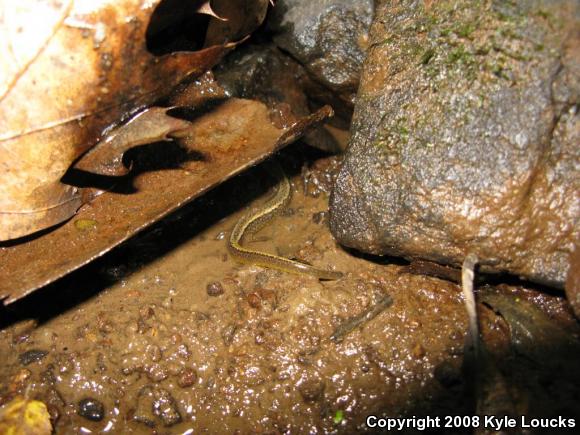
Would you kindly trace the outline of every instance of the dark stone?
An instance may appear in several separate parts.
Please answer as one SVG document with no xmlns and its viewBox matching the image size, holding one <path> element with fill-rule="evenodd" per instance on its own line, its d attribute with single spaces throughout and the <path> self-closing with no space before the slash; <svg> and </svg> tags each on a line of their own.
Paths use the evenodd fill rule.
<svg viewBox="0 0 580 435">
<path fill-rule="evenodd" d="M 258 293 L 259 292 L 252 292 L 246 295 L 246 299 L 250 307 L 257 309 L 261 308 L 262 304 L 262 299 Z"/>
<path fill-rule="evenodd" d="M 25 352 L 19 355 L 19 360 L 22 365 L 25 366 L 37 361 L 39 361 L 45 357 L 48 353 L 48 351 L 34 349 Z"/>
<path fill-rule="evenodd" d="M 206 290 L 208 295 L 211 296 L 218 296 L 223 294 L 224 293 L 224 289 L 221 283 L 219 282 L 212 282 L 207 285 Z"/>
<path fill-rule="evenodd" d="M 568 257 L 579 235 L 580 148 L 579 95 L 580 59 L 579 2 L 564 0 L 554 2 L 525 0 L 517 2 L 481 2 L 459 1 L 424 2 L 406 1 L 397 2 L 379 1 L 351 130 L 352 136 L 331 200 L 330 230 L 342 244 L 370 253 L 420 259 L 459 266 L 469 251 L 480 257 L 482 271 L 507 272 L 548 285 L 562 287 L 569 267 Z"/>
<path fill-rule="evenodd" d="M 313 79 L 340 95 L 343 101 L 353 104 L 365 55 L 366 44 L 374 10 L 374 0 L 326 0 L 322 1 L 300 0 L 279 0 L 268 23 L 275 33 L 274 41 L 282 49 L 288 52 L 305 67 Z"/>
<path fill-rule="evenodd" d="M 281 127 L 285 127 L 295 122 L 300 118 L 311 114 L 311 104 L 306 95 L 318 95 L 321 104 L 331 104 L 336 111 L 343 113 L 345 119 L 350 119 L 353 109 L 345 109 L 341 111 L 343 104 L 324 90 L 312 90 L 321 86 L 312 82 L 305 70 L 301 65 L 272 45 L 251 45 L 243 47 L 232 54 L 213 71 L 219 84 L 225 89 L 227 95 L 240 98 L 256 99 L 267 105 L 272 111 L 272 120 Z M 344 119 L 335 118 L 331 121 L 334 126 L 335 130 L 319 127 L 309 132 L 304 139 L 308 144 L 327 151 L 335 152 L 344 148 L 346 144 L 339 133 L 346 128 Z"/>
<path fill-rule="evenodd" d="M 226 60 L 216 68 L 214 73 L 217 80 L 229 96 L 257 99 L 272 107 L 284 102 L 288 103 L 297 116 L 301 116 L 309 114 L 307 106 L 307 99 L 299 85 L 301 78 L 305 73 L 303 68 L 295 61 L 278 50 L 274 45 L 252 45 L 246 46 L 228 56 Z"/>
<path fill-rule="evenodd" d="M 79 401 L 77 413 L 81 416 L 89 420 L 94 421 L 101 421 L 103 418 L 105 413 L 103 404 L 99 401 L 95 399 L 91 398 L 86 398 Z"/>
</svg>

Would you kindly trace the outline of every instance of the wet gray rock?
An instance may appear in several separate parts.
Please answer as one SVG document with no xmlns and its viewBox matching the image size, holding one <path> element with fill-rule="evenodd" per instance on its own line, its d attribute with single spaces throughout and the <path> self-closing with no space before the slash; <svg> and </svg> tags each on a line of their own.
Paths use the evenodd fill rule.
<svg viewBox="0 0 580 435">
<path fill-rule="evenodd" d="M 273 45 L 269 44 L 245 46 L 231 54 L 214 72 L 216 78 L 228 95 L 241 98 L 257 99 L 271 108 L 290 111 L 296 118 L 309 115 L 308 101 L 301 86 L 303 79 L 306 74 L 304 70 L 296 61 L 285 55 Z M 279 107 L 286 104 L 287 108 Z"/>
<path fill-rule="evenodd" d="M 424 3 L 412 1 L 393 2 L 379 1 L 351 130 L 352 136 L 331 200 L 331 230 L 342 244 L 367 252 L 425 259 L 458 266 L 469 251 L 478 254 L 484 271 L 506 271 L 541 283 L 562 287 L 569 267 L 569 254 L 579 236 L 580 146 L 579 96 L 580 58 L 579 3 L 574 1 L 523 1 L 515 2 L 490 2 L 448 1 Z"/>
<path fill-rule="evenodd" d="M 317 1 L 305 0 L 281 0 L 276 2 L 276 7 L 269 22 L 271 27 L 275 32 L 274 41 L 280 48 L 289 53 L 304 66 L 317 82 L 341 95 L 343 100 L 352 104 L 358 86 L 361 68 L 364 58 L 367 38 L 374 11 L 374 0 L 321 0 Z"/>
</svg>

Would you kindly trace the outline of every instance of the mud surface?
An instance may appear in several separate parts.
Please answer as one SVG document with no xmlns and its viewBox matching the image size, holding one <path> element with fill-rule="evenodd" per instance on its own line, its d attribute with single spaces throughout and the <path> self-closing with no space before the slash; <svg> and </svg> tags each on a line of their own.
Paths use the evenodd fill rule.
<svg viewBox="0 0 580 435">
<path fill-rule="evenodd" d="M 249 246 L 344 272 L 345 277 L 337 281 L 324 281 L 236 263 L 226 254 L 227 234 L 248 206 L 265 200 L 272 182 L 260 167 L 219 187 L 86 268 L 9 307 L 1 313 L 0 352 L 0 405 L 24 393 L 47 404 L 58 433 L 200 433 L 350 433 L 363 431 L 367 414 L 447 415 L 472 414 L 471 401 L 465 399 L 461 369 L 466 322 L 460 288 L 454 282 L 410 273 L 410 268 L 399 260 L 358 257 L 338 246 L 328 231 L 328 190 L 339 163 L 334 159 L 305 160 L 297 150 L 280 158 L 292 179 L 294 195 L 289 210 L 259 232 Z M 579 353 L 569 353 L 546 368 L 523 355 L 527 363 L 519 368 L 519 356 L 510 353 L 510 319 L 519 316 L 509 301 L 523 299 L 568 338 L 577 350 L 578 327 L 562 297 L 507 286 L 490 304 L 498 303 L 500 310 L 482 306 L 483 334 L 508 368 L 517 374 L 521 403 L 532 404 L 523 410 L 538 415 L 574 415 L 579 410 L 580 383 L 574 369 Z M 501 309 L 512 316 L 501 317 Z M 354 330 L 346 325 L 355 321 Z"/>
</svg>

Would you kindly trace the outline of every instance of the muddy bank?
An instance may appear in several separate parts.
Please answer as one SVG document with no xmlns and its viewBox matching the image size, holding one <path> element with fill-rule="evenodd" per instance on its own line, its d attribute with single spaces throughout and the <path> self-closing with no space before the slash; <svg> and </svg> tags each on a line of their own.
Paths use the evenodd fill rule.
<svg viewBox="0 0 580 435">
<path fill-rule="evenodd" d="M 341 281 L 326 281 L 235 263 L 226 252 L 227 234 L 249 205 L 265 201 L 271 179 L 259 168 L 230 182 L 152 228 L 103 259 L 2 312 L 3 328 L 0 334 L 0 402 L 4 403 L 23 393 L 46 403 L 58 433 L 183 433 L 190 429 L 212 433 L 350 433 L 364 431 L 366 415 L 452 415 L 473 413 L 461 369 L 467 321 L 458 284 L 450 281 L 416 274 L 404 262 L 356 256 L 338 246 L 328 231 L 328 190 L 337 167 L 336 159 L 312 159 L 312 152 L 294 151 L 281 159 L 287 171 L 292 174 L 293 198 L 290 209 L 254 236 L 251 247 L 345 272 Z M 528 415 L 577 417 L 578 381 L 576 372 L 578 327 L 562 297 L 513 286 L 493 290 L 505 296 L 481 306 L 484 336 L 512 383 L 520 409 Z M 569 342 L 538 341 L 536 349 L 554 354 L 555 363 L 546 365 L 537 356 L 514 353 L 513 324 L 529 326 L 526 315 L 500 314 L 510 302 L 523 300 L 532 304 L 536 314 L 569 338 Z M 393 300 L 353 329 L 347 324 L 381 304 L 388 295 Z M 305 156 L 312 160 L 303 166 Z"/>
</svg>

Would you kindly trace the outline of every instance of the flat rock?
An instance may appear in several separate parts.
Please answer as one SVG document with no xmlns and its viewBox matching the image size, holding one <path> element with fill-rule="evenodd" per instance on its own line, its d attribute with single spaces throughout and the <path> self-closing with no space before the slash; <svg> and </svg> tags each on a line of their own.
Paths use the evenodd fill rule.
<svg viewBox="0 0 580 435">
<path fill-rule="evenodd" d="M 563 287 L 569 267 L 569 256 L 579 235 L 580 200 L 580 126 L 578 108 L 580 89 L 580 9 L 578 1 L 527 1 L 511 2 L 427 1 L 378 2 L 355 110 L 349 146 L 331 198 L 330 223 L 334 235 L 344 245 L 375 254 L 419 258 L 458 266 L 469 251 L 478 254 L 484 271 L 507 272 L 548 285 Z"/>
</svg>

